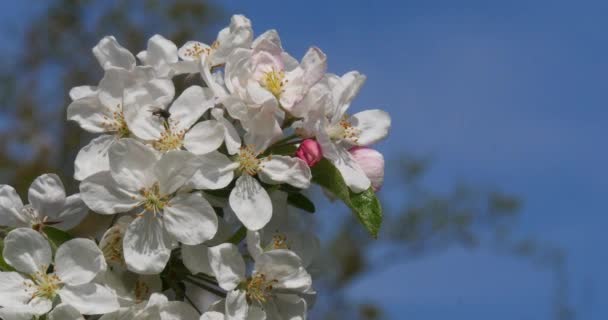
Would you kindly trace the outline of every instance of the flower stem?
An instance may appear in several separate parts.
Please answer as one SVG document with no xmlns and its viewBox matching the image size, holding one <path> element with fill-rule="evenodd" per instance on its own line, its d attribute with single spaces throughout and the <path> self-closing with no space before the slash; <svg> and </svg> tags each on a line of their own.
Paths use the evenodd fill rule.
<svg viewBox="0 0 608 320">
<path fill-rule="evenodd" d="M 194 280 L 193 278 L 188 278 L 188 277 L 183 280 L 187 281 L 187 282 L 216 295 L 220 297 L 226 297 L 226 293 L 220 290 Z"/>
</svg>

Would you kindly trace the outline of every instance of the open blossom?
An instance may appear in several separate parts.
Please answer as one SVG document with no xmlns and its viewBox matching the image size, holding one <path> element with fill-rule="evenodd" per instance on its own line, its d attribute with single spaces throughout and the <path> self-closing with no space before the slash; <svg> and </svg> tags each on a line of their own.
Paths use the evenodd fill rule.
<svg viewBox="0 0 608 320">
<path fill-rule="evenodd" d="M 320 246 L 319 239 L 312 232 L 305 230 L 299 225 L 298 220 L 299 215 L 291 215 L 288 208 L 287 193 L 280 191 L 275 191 L 270 194 L 273 207 L 273 216 L 269 223 L 262 229 L 255 231 L 247 230 L 246 241 L 248 250 L 253 259 L 256 260 L 264 253 L 269 251 L 287 249 L 295 253 L 301 259 L 303 267 L 308 267 L 312 262 L 318 253 Z"/>
<path fill-rule="evenodd" d="M 312 111 L 304 122 L 300 132 L 306 135 L 315 136 L 321 147 L 324 157 L 331 161 L 341 173 L 347 185 L 355 192 L 360 192 L 368 189 L 371 185 L 370 180 L 348 151 L 351 147 L 360 146 L 370 146 L 386 137 L 391 124 L 390 116 L 384 111 L 377 109 L 363 111 L 350 116 L 347 113 L 348 108 L 360 89 L 366 77 L 354 71 L 339 77 L 328 73 L 324 81 L 331 92 L 332 99 L 326 100 L 327 104 Z"/>
<path fill-rule="evenodd" d="M 187 303 L 180 301 L 169 301 L 167 297 L 162 294 L 155 293 L 150 296 L 150 299 L 128 308 L 123 308 L 114 312 L 106 314 L 99 319 L 102 320 L 148 320 L 152 319 L 159 320 L 198 320 L 199 316 L 196 310 L 195 310 Z"/>
<path fill-rule="evenodd" d="M 223 100 L 224 104 L 231 116 L 241 121 L 249 136 L 248 140 L 260 146 L 262 142 L 270 142 L 280 136 L 282 131 L 279 123 L 289 114 L 295 104 L 302 100 L 310 88 L 323 77 L 326 67 L 326 58 L 323 52 L 317 48 L 310 48 L 299 63 L 283 50 L 277 32 L 272 30 L 259 36 L 253 43 L 251 49 L 237 48 L 228 58 L 225 70 L 225 85 L 231 96 Z"/>
<path fill-rule="evenodd" d="M 210 45 L 196 41 L 189 41 L 180 48 L 178 53 L 183 62 L 178 66 L 179 70 L 190 71 L 190 73 L 197 72 L 198 67 L 198 63 L 201 59 L 205 60 L 208 68 L 221 65 L 225 63 L 228 56 L 237 48 L 249 48 L 252 42 L 253 32 L 250 20 L 242 15 L 233 15 L 229 26 L 223 29 L 219 32 L 216 40 Z"/>
<path fill-rule="evenodd" d="M 180 193 L 179 189 L 188 181 L 200 165 L 199 159 L 194 155 L 186 151 L 170 151 L 160 156 L 149 147 L 131 139 L 124 139 L 112 146 L 109 152 L 110 170 L 96 174 L 84 180 L 80 185 L 81 193 L 86 204 L 93 210 L 102 214 L 113 214 L 131 211 L 138 215 L 127 228 L 123 239 L 124 259 L 129 269 L 142 274 L 154 274 L 162 271 L 170 256 L 171 249 L 175 248 L 178 242 L 193 245 L 201 243 L 213 237 L 217 230 L 217 217 L 214 210 L 201 195 L 194 193 Z"/>
<path fill-rule="evenodd" d="M 58 176 L 54 174 L 45 174 L 36 178 L 29 188 L 28 197 L 29 204 L 25 206 L 13 187 L 6 185 L 0 185 L 0 225 L 12 227 L 30 227 L 40 232 L 46 226 L 52 226 L 60 229 L 67 230 L 77 225 L 88 213 L 88 209 L 81 199 L 80 194 L 76 194 L 66 197 L 64 186 Z"/>
<path fill-rule="evenodd" d="M 52 273 L 47 273 L 52 261 L 52 253 L 50 245 L 44 237 L 34 230 L 26 228 L 19 228 L 10 232 L 4 240 L 3 256 L 5 261 L 18 272 L 0 272 L 0 307 L 0 316 L 7 320 L 20 319 L 45 314 L 53 309 L 53 302 L 58 296 L 62 303 L 67 304 L 82 314 L 101 314 L 113 311 L 119 307 L 116 297 L 110 289 L 91 281 L 100 273 L 106 271 L 106 264 L 101 252 L 93 241 L 86 239 L 75 239 L 67 241 L 56 250 Z"/>
<path fill-rule="evenodd" d="M 224 313 L 228 319 L 271 319 L 275 320 L 284 319 L 291 319 L 295 317 L 306 318 L 307 308 L 307 302 L 302 296 L 311 290 L 312 282 L 310 275 L 305 270 L 299 257 L 291 251 L 283 249 L 266 252 L 258 256 L 250 276 L 246 275 L 245 263 L 236 246 L 232 244 L 227 243 L 210 248 L 209 253 L 210 263 L 219 284 L 223 289 L 228 291 L 227 297 L 211 307 L 210 311 Z"/>
<path fill-rule="evenodd" d="M 237 177 L 234 187 L 231 191 L 228 200 L 231 208 L 244 226 L 251 230 L 258 230 L 268 223 L 272 215 L 272 205 L 268 193 L 256 178 L 267 184 L 278 184 L 285 183 L 297 188 L 305 189 L 309 187 L 311 178 L 311 173 L 307 164 L 299 158 L 280 155 L 264 155 L 263 150 L 258 150 L 251 145 L 241 147 L 239 152 L 231 159 L 225 156 L 217 154 L 201 158 L 207 160 L 202 164 L 202 169 L 197 172 L 189 183 L 191 187 L 198 189 L 216 189 L 224 186 L 218 186 L 214 181 L 222 181 L 227 185 L 236 173 Z"/>
<path fill-rule="evenodd" d="M 105 72 L 104 76 L 98 86 L 82 86 L 73 88 L 69 93 L 73 101 L 67 108 L 67 119 L 77 122 L 83 130 L 93 133 L 102 133 L 79 151 L 75 161 L 75 179 L 82 180 L 89 176 L 98 172 L 108 170 L 108 158 L 107 153 L 112 144 L 120 139 L 131 135 L 130 125 L 138 121 L 137 116 L 141 108 L 152 106 L 158 107 L 165 106 L 172 100 L 175 92 L 173 83 L 170 79 L 158 78 L 153 68 L 148 66 L 135 66 L 135 59 L 131 53 L 120 45 L 113 37 L 104 37 L 93 50 Z"/>
</svg>

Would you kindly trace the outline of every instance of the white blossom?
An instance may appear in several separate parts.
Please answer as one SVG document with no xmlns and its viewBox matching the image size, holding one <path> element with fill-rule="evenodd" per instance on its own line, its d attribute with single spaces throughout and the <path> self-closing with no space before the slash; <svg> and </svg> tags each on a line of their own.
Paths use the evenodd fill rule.
<svg viewBox="0 0 608 320">
<path fill-rule="evenodd" d="M 161 272 L 169 259 L 171 249 L 175 248 L 178 241 L 185 244 L 195 245 L 212 238 L 217 230 L 217 217 L 214 210 L 200 194 L 178 192 L 184 183 L 188 181 L 200 165 L 200 160 L 194 155 L 186 151 L 169 151 L 161 156 L 149 147 L 132 139 L 124 139 L 112 146 L 109 152 L 110 171 L 101 172 L 86 179 L 81 183 L 80 188 L 83 199 L 92 210 L 102 214 L 115 214 L 134 210 L 137 215 L 135 219 L 127 228 L 123 239 L 124 259 L 129 269 L 135 272 L 146 274 L 153 274 Z"/>
<path fill-rule="evenodd" d="M 86 216 L 88 209 L 81 199 L 80 194 L 76 194 L 66 197 L 65 190 L 63 184 L 58 176 L 54 174 L 45 174 L 36 178 L 29 188 L 28 197 L 29 204 L 25 206 L 13 187 L 6 185 L 0 185 L 0 225 L 12 227 L 30 227 L 36 230 L 40 231 L 46 226 L 50 226 L 61 229 L 66 230 L 70 229 L 75 226 Z"/>
<path fill-rule="evenodd" d="M 67 241 L 57 249 L 53 266 L 53 273 L 47 272 L 52 260 L 52 254 L 51 247 L 42 235 L 30 228 L 19 228 L 10 232 L 4 240 L 3 256 L 5 261 L 18 272 L 0 272 L 0 307 L 0 316 L 7 320 L 46 314 L 53 308 L 53 301 L 58 298 L 82 314 L 101 314 L 115 310 L 119 307 L 116 297 L 111 290 L 101 285 L 91 282 L 100 272 L 104 272 L 107 268 L 103 255 L 94 242 L 86 239 L 75 239 Z"/>
</svg>

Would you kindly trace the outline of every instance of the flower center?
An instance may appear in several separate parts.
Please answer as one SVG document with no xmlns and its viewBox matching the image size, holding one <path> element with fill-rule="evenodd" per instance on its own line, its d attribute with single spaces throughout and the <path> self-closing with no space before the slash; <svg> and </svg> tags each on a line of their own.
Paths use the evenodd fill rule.
<svg viewBox="0 0 608 320">
<path fill-rule="evenodd" d="M 145 189 L 141 189 L 140 193 L 144 198 L 142 205 L 146 211 L 153 213 L 155 217 L 161 214 L 164 208 L 164 207 L 168 206 L 169 198 L 168 196 L 161 196 L 159 189 L 159 184 L 155 183 L 152 187 Z"/>
<path fill-rule="evenodd" d="M 47 274 L 46 272 L 38 271 L 32 277 L 33 285 L 30 283 L 26 283 L 26 288 L 33 291 L 32 295 L 32 299 L 36 297 L 52 300 L 56 296 L 57 292 L 62 286 L 61 281 L 57 275 L 53 274 Z M 43 266 L 42 270 L 47 270 Z"/>
<path fill-rule="evenodd" d="M 351 141 L 355 143 L 358 141 L 358 137 L 361 131 L 353 126 L 346 116 L 339 122 L 339 123 L 328 128 L 327 132 L 331 139 L 336 140 L 341 140 L 346 139 Z"/>
<path fill-rule="evenodd" d="M 183 146 L 184 132 L 182 131 L 174 132 L 170 129 L 166 129 L 161 135 L 161 138 L 153 143 L 153 147 L 157 150 L 162 152 L 166 152 L 172 150 L 179 150 Z"/>
<path fill-rule="evenodd" d="M 271 244 L 273 249 L 290 249 L 288 244 L 286 235 L 282 234 L 274 234 L 272 237 L 272 242 Z"/>
<path fill-rule="evenodd" d="M 119 103 L 116 108 L 118 110 L 113 112 L 113 117 L 114 118 L 110 119 L 104 115 L 104 121 L 101 125 L 106 128 L 106 130 L 110 132 L 114 132 L 117 137 L 120 138 L 128 137 L 130 135 L 130 131 L 126 122 L 124 118 L 124 115 L 122 111 L 122 107 Z"/>
<path fill-rule="evenodd" d="M 218 41 L 214 41 L 211 45 L 210 47 L 203 46 L 203 44 L 198 42 L 194 43 L 191 47 L 185 49 L 184 54 L 185 56 L 192 57 L 199 59 L 204 55 L 210 55 L 212 51 L 218 48 L 219 47 L 219 43 Z"/>
<path fill-rule="evenodd" d="M 258 273 L 248 280 L 246 287 L 246 296 L 250 302 L 255 301 L 261 303 L 265 303 L 272 295 L 273 284 L 277 282 L 276 280 L 267 280 L 264 274 Z"/>
<path fill-rule="evenodd" d="M 257 158 L 257 154 L 252 146 L 241 146 L 239 153 L 236 158 L 236 160 L 239 164 L 238 171 L 249 175 L 255 175 L 260 170 L 261 166 L 261 160 Z"/>
<path fill-rule="evenodd" d="M 108 239 L 104 246 L 101 249 L 107 262 L 110 261 L 118 263 L 122 265 L 125 265 L 122 247 L 122 236 L 120 231 L 118 228 L 114 228 L 107 237 Z"/>
<path fill-rule="evenodd" d="M 285 75 L 283 71 L 278 71 L 273 68 L 273 70 L 265 73 L 262 77 L 261 81 L 261 85 L 271 92 L 277 98 L 282 94 L 284 85 L 289 81 L 285 79 Z"/>
</svg>

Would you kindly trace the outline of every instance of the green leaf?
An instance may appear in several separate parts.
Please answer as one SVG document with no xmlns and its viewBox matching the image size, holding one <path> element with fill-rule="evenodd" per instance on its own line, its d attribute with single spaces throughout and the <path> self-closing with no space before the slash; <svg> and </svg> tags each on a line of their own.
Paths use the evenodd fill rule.
<svg viewBox="0 0 608 320">
<path fill-rule="evenodd" d="M 371 233 L 374 238 L 377 238 L 383 217 L 382 208 L 380 203 L 371 187 L 367 190 L 357 194 L 351 192 L 350 195 L 351 207 L 357 215 L 360 221 L 367 229 Z"/>
<path fill-rule="evenodd" d="M 228 240 L 228 242 L 233 244 L 237 245 L 245 238 L 247 233 L 247 229 L 244 227 L 240 227 Z"/>
<path fill-rule="evenodd" d="M 345 203 L 353 212 L 363 225 L 374 238 L 376 239 L 381 225 L 383 215 L 381 205 L 374 192 L 371 188 L 361 193 L 355 193 L 350 190 L 346 184 L 341 174 L 333 164 L 326 159 L 324 159 L 311 168 L 313 176 L 313 181 L 321 186 Z"/>
<path fill-rule="evenodd" d="M 288 203 L 297 208 L 304 210 L 308 212 L 313 213 L 316 211 L 314 203 L 304 195 L 301 193 L 289 193 L 287 199 Z"/>
<path fill-rule="evenodd" d="M 65 242 L 74 238 L 73 237 L 68 233 L 62 230 L 53 227 L 47 226 L 46 225 L 43 229 L 44 234 L 45 233 L 55 249 L 62 245 Z"/>
</svg>

